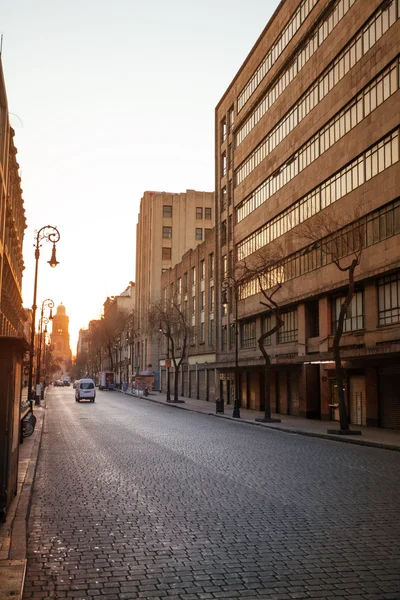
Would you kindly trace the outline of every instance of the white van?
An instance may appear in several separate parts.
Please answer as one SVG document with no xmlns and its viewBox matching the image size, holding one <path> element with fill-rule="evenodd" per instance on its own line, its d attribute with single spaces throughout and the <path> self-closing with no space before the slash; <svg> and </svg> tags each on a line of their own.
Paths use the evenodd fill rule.
<svg viewBox="0 0 400 600">
<path fill-rule="evenodd" d="M 75 389 L 75 399 L 78 403 L 83 399 L 87 399 L 91 402 L 95 402 L 96 392 L 96 388 L 93 379 L 80 379 Z"/>
</svg>

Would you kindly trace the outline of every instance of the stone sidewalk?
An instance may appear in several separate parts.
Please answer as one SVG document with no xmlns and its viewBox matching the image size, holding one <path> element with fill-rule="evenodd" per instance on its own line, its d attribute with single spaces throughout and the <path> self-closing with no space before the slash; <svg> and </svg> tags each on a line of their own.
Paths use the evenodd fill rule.
<svg viewBox="0 0 400 600">
<path fill-rule="evenodd" d="M 148 396 L 142 399 L 163 404 L 185 410 L 189 410 L 235 421 L 285 432 L 293 434 L 322 438 L 340 442 L 381 448 L 389 450 L 400 451 L 400 430 L 356 426 L 350 425 L 351 430 L 359 431 L 361 435 L 348 436 L 329 434 L 327 429 L 339 429 L 339 424 L 335 422 L 315 420 L 285 415 L 273 414 L 273 418 L 280 419 L 281 423 L 262 423 L 255 421 L 264 417 L 264 412 L 245 409 L 240 409 L 240 420 L 232 417 L 233 405 L 224 405 L 224 414 L 216 413 L 216 403 L 179 396 L 180 404 L 167 404 L 165 393 L 153 392 Z"/>
<path fill-rule="evenodd" d="M 26 565 L 27 523 L 29 516 L 31 497 L 43 428 L 45 406 L 33 407 L 37 421 L 34 433 L 20 445 L 19 458 L 18 486 L 17 495 L 13 500 L 8 511 L 6 522 L 0 524 L 0 599 L 13 598 L 21 600 L 22 596 Z M 244 409 L 240 410 L 241 419 L 232 418 L 232 406 L 225 405 L 223 414 L 216 412 L 215 403 L 189 398 L 180 397 L 180 404 L 167 403 L 165 394 L 153 392 L 142 399 L 174 408 L 192 411 L 220 418 L 229 419 L 239 424 L 264 427 L 292 434 L 323 438 L 344 443 L 349 443 L 391 450 L 400 451 L 400 431 L 366 427 L 351 427 L 361 431 L 361 435 L 347 437 L 327 433 L 327 429 L 335 427 L 335 423 L 274 414 L 273 417 L 282 419 L 280 423 L 261 423 L 256 421 L 264 416 L 262 412 Z M 137 398 L 129 392 L 125 393 L 132 396 L 132 402 Z"/>
<path fill-rule="evenodd" d="M 44 407 L 35 407 L 34 412 L 37 420 L 34 432 L 30 437 L 24 439 L 23 443 L 19 447 L 18 480 L 17 494 L 12 501 L 7 513 L 6 521 L 0 524 L 0 599 L 12 598 L 18 600 L 22 597 L 26 566 L 27 521 L 29 516 L 31 497 L 43 427 Z"/>
</svg>

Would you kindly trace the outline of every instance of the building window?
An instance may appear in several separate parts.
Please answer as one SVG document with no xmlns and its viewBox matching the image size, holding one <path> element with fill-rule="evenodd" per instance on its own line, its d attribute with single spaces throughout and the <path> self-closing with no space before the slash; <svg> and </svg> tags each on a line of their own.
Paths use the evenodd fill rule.
<svg viewBox="0 0 400 600">
<path fill-rule="evenodd" d="M 200 325 L 200 343 L 203 344 L 205 343 L 205 337 L 204 333 L 205 329 L 205 325 L 204 322 L 201 322 Z"/>
<path fill-rule="evenodd" d="M 188 288 L 188 275 L 186 271 L 183 276 L 183 293 L 186 294 L 187 294 Z"/>
<path fill-rule="evenodd" d="M 226 152 L 224 152 L 221 157 L 222 167 L 222 176 L 226 175 L 227 169 L 227 156 Z"/>
<path fill-rule="evenodd" d="M 193 287 L 196 283 L 196 267 L 192 267 L 191 272 L 191 284 Z"/>
<path fill-rule="evenodd" d="M 196 240 L 202 240 L 203 238 L 203 232 L 202 228 L 196 228 L 196 230 L 195 234 Z"/>
<path fill-rule="evenodd" d="M 232 106 L 229 110 L 228 115 L 228 124 L 229 132 L 231 132 L 233 128 L 234 122 L 234 109 Z"/>
<path fill-rule="evenodd" d="M 214 312 L 214 286 L 210 286 L 209 291 L 209 312 L 212 313 Z"/>
<path fill-rule="evenodd" d="M 171 248 L 163 247 L 162 248 L 162 260 L 171 260 L 172 252 Z"/>
<path fill-rule="evenodd" d="M 253 321 L 249 321 L 244 323 L 241 323 L 240 327 L 241 335 L 241 348 L 245 349 L 252 348 L 256 347 L 256 323 L 254 319 Z"/>
<path fill-rule="evenodd" d="M 177 280 L 177 292 L 178 296 L 180 296 L 182 292 L 182 280 L 183 279 L 179 278 Z"/>
<path fill-rule="evenodd" d="M 222 258 L 222 278 L 225 279 L 227 278 L 228 274 L 228 259 L 227 255 L 224 255 Z"/>
<path fill-rule="evenodd" d="M 235 324 L 233 323 L 231 323 L 229 329 L 229 344 L 231 349 L 233 349 L 235 346 Z"/>
<path fill-rule="evenodd" d="M 214 320 L 210 318 L 208 324 L 208 342 L 209 346 L 212 346 L 214 342 Z"/>
<path fill-rule="evenodd" d="M 203 219 L 203 208 L 201 207 L 196 207 L 196 219 Z"/>
<path fill-rule="evenodd" d="M 163 226 L 163 230 L 162 237 L 164 238 L 171 239 L 172 237 L 172 227 L 167 226 Z"/>
<path fill-rule="evenodd" d="M 194 315 L 196 312 L 196 296 L 194 295 L 192 295 L 192 314 Z"/>
<path fill-rule="evenodd" d="M 214 273 L 214 253 L 210 253 L 209 256 L 209 279 L 213 279 Z"/>
<path fill-rule="evenodd" d="M 228 350 L 227 349 L 227 327 L 226 325 L 222 327 L 221 346 L 221 350 L 224 351 Z"/>
<path fill-rule="evenodd" d="M 400 322 L 400 273 L 398 273 L 383 278 L 378 281 L 378 303 L 379 325 L 388 325 Z"/>
<path fill-rule="evenodd" d="M 200 297 L 200 310 L 203 311 L 204 311 L 205 307 L 205 291 L 202 291 Z"/>
<path fill-rule="evenodd" d="M 191 344 L 195 344 L 195 327 L 196 326 L 192 325 L 190 331 L 190 342 Z"/>
<path fill-rule="evenodd" d="M 225 219 L 221 224 L 221 245 L 226 245 L 227 241 L 227 223 Z"/>
<path fill-rule="evenodd" d="M 296 342 L 298 338 L 297 310 L 297 308 L 282 314 L 283 322 L 284 320 L 283 326 L 278 330 L 277 335 L 277 342 L 280 343 Z"/>
<path fill-rule="evenodd" d="M 172 218 L 172 205 L 163 205 L 163 217 L 166 218 Z"/>
<path fill-rule="evenodd" d="M 227 125 L 226 118 L 224 118 L 221 123 L 221 144 L 224 140 L 225 141 L 227 133 Z"/>
<path fill-rule="evenodd" d="M 226 186 L 224 186 L 221 191 L 221 212 L 222 212 L 226 209 L 227 203 L 227 191 Z"/>
<path fill-rule="evenodd" d="M 363 299 L 363 292 L 361 291 L 355 293 L 347 310 L 344 322 L 343 332 L 354 331 L 364 328 Z M 337 324 L 342 304 L 346 298 L 343 296 L 332 299 L 332 333 L 336 333 Z"/>
<path fill-rule="evenodd" d="M 204 210 L 204 216 L 206 220 L 211 220 L 212 218 L 212 209 L 206 207 Z"/>
<path fill-rule="evenodd" d="M 200 280 L 204 280 L 205 276 L 205 261 L 204 259 L 200 261 Z"/>
<path fill-rule="evenodd" d="M 262 323 L 262 330 L 263 334 L 266 333 L 272 329 L 272 315 L 268 315 L 263 318 Z M 264 339 L 264 346 L 270 346 L 271 344 L 271 336 L 268 336 L 268 337 Z"/>
</svg>

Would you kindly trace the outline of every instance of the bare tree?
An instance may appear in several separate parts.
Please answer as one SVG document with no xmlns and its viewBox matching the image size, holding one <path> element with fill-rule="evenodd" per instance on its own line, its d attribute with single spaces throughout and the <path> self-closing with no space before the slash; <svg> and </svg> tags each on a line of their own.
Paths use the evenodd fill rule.
<svg viewBox="0 0 400 600">
<path fill-rule="evenodd" d="M 99 348 L 103 348 L 106 352 L 109 358 L 111 371 L 114 371 L 114 363 L 113 352 L 117 339 L 124 329 L 130 315 L 125 311 L 117 310 L 115 311 L 111 311 L 96 322 L 89 337 L 89 341 L 92 349 L 96 355 Z"/>
<path fill-rule="evenodd" d="M 152 305 L 149 311 L 149 326 L 152 331 L 161 333 L 165 338 L 167 342 L 167 359 L 172 359 L 174 366 L 174 384 L 173 403 L 183 402 L 178 399 L 178 390 L 179 372 L 186 355 L 188 347 L 189 330 L 188 319 L 176 296 L 165 300 L 160 300 Z M 167 388 L 167 401 L 170 401 L 169 384 L 169 377 L 168 375 Z"/>
<path fill-rule="evenodd" d="M 256 283 L 263 298 L 260 302 L 272 317 L 270 327 L 258 337 L 258 346 L 265 361 L 264 372 L 264 417 L 258 421 L 265 422 L 280 422 L 279 419 L 272 418 L 271 413 L 271 360 L 266 348 L 266 340 L 284 325 L 284 316 L 276 296 L 286 282 L 285 267 L 283 262 L 284 252 L 280 244 L 274 242 L 257 250 L 247 259 L 238 264 L 238 268 L 241 273 L 239 280 L 241 287 Z"/>
<path fill-rule="evenodd" d="M 300 230 L 300 235 L 310 243 L 310 250 L 318 249 L 325 257 L 327 262 L 332 262 L 340 272 L 347 274 L 347 291 L 343 299 L 337 320 L 333 344 L 333 353 L 338 394 L 338 403 L 340 423 L 340 431 L 345 432 L 350 432 L 348 414 L 345 399 L 344 389 L 346 374 L 343 366 L 340 343 L 343 333 L 346 316 L 355 292 L 355 271 L 360 263 L 362 252 L 365 246 L 365 221 L 360 219 L 361 206 L 357 205 L 351 214 L 340 212 L 338 208 L 334 206 L 328 211 L 320 212 L 302 224 Z"/>
</svg>

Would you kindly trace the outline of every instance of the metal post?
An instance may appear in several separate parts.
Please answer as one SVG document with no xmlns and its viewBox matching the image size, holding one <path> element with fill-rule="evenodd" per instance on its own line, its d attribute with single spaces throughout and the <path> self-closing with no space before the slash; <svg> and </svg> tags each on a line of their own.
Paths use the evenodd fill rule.
<svg viewBox="0 0 400 600">
<path fill-rule="evenodd" d="M 166 366 L 167 382 L 167 387 L 166 402 L 170 403 L 171 402 L 170 385 L 170 376 L 169 371 L 170 367 L 169 356 L 169 339 L 167 336 L 167 361 L 168 361 Z"/>
<path fill-rule="evenodd" d="M 234 377 L 235 385 L 235 393 L 233 413 L 232 416 L 235 418 L 240 418 L 240 411 L 239 388 L 239 342 L 238 338 L 239 334 L 238 327 L 238 287 L 235 283 L 235 348 L 235 373 Z"/>
<path fill-rule="evenodd" d="M 33 409 L 33 397 L 32 393 L 33 373 L 33 359 L 34 355 L 35 333 L 35 328 L 37 291 L 38 267 L 38 262 L 40 254 L 37 239 L 37 245 L 35 249 L 35 269 L 34 288 L 34 292 L 32 310 L 31 342 L 30 348 L 29 359 L 29 366 L 28 389 L 28 398 L 30 401 L 30 406 L 31 412 Z M 35 405 L 39 405 L 39 400 L 35 397 Z"/>
</svg>

